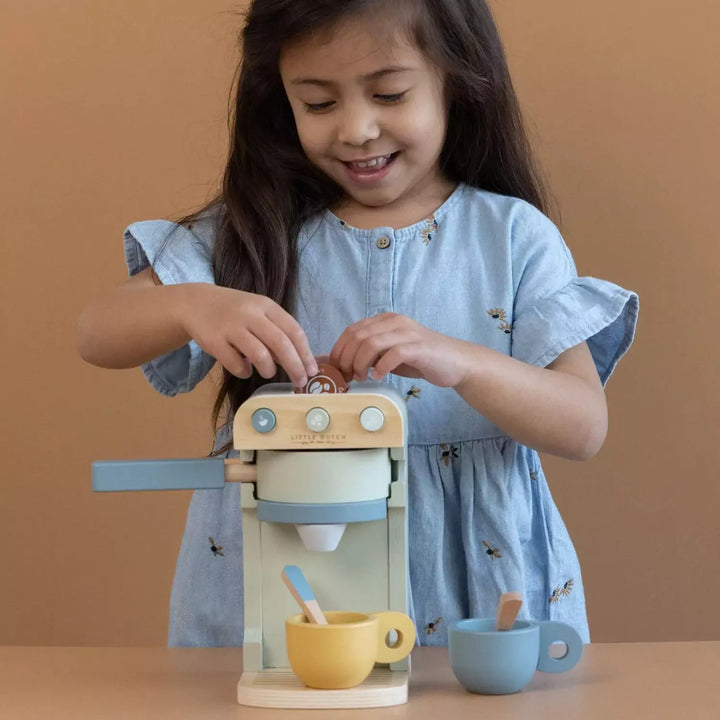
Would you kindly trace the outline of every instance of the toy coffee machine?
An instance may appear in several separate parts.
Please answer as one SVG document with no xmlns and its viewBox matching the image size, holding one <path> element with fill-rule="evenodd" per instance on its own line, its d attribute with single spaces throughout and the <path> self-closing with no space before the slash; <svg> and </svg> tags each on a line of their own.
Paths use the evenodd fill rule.
<svg viewBox="0 0 720 720">
<path fill-rule="evenodd" d="M 367 707 L 398 704 L 407 701 L 409 658 L 387 665 L 376 665 L 367 680 L 357 687 L 340 690 L 315 690 L 301 684 L 291 670 L 286 651 L 285 620 L 299 609 L 280 577 L 286 565 L 300 566 L 323 609 L 368 613 L 388 610 L 408 613 L 407 484 L 407 411 L 403 396 L 387 384 L 376 382 L 354 382 L 346 389 L 325 365 L 300 393 L 287 383 L 265 384 L 238 408 L 233 422 L 233 443 L 240 457 L 181 460 L 110 461 L 93 462 L 93 489 L 97 491 L 222 488 L 226 482 L 240 482 L 243 530 L 244 616 L 243 670 L 237 687 L 239 704 L 275 707 Z"/>
</svg>

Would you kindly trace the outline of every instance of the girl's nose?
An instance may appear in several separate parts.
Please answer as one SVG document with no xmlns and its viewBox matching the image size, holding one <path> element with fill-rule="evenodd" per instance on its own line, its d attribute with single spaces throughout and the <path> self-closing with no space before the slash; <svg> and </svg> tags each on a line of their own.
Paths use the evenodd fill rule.
<svg viewBox="0 0 720 720">
<path fill-rule="evenodd" d="M 380 128 L 378 120 L 374 112 L 354 106 L 355 107 L 349 107 L 343 112 L 338 129 L 338 140 L 342 143 L 355 146 L 360 146 L 371 140 L 377 139 L 380 134 Z"/>
</svg>

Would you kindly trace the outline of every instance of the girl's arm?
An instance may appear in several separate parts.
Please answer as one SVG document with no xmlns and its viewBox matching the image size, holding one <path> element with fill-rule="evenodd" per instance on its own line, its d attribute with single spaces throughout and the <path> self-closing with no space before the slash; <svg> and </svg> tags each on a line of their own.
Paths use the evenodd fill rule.
<svg viewBox="0 0 720 720">
<path fill-rule="evenodd" d="M 119 287 L 107 292 L 89 304 L 80 317 L 77 330 L 78 346 L 81 357 L 88 362 L 107 368 L 126 368 L 138 366 L 182 346 L 192 339 L 208 354 L 219 361 L 228 371 L 241 378 L 251 377 L 253 365 L 263 378 L 273 378 L 279 364 L 297 387 L 306 384 L 308 376 L 317 373 L 317 365 L 302 327 L 278 304 L 264 296 L 206 283 L 189 283 L 165 286 L 157 283 L 150 268 L 146 268 Z"/>
<path fill-rule="evenodd" d="M 153 280 L 153 270 L 149 267 L 127 280 L 124 284 L 105 293 L 90 303 L 80 316 L 77 327 L 78 350 L 83 360 L 100 367 L 116 369 L 135 367 L 140 365 L 186 344 L 190 339 L 182 321 L 182 309 L 197 290 L 195 284 L 162 285 Z"/>
<path fill-rule="evenodd" d="M 539 368 L 485 347 L 465 342 L 470 370 L 455 389 L 465 401 L 518 442 L 540 451 L 570 459 L 585 460 L 594 456 L 603 444 L 607 431 L 607 409 L 604 391 L 587 345 L 582 343 L 563 352 L 547 368 Z"/>
<path fill-rule="evenodd" d="M 570 459 L 588 459 L 597 453 L 605 438 L 607 427 L 607 412 L 603 388 L 587 344 L 582 343 L 563 352 L 545 368 L 539 368 L 481 345 L 436 332 L 403 315 L 392 313 L 382 313 L 359 321 L 346 328 L 331 350 L 330 359 L 342 372 L 346 380 L 366 378 L 371 367 L 373 379 L 380 380 L 388 373 L 411 378 L 421 378 L 437 386 L 454 388 L 465 401 L 506 433 L 524 445 Z"/>
</svg>

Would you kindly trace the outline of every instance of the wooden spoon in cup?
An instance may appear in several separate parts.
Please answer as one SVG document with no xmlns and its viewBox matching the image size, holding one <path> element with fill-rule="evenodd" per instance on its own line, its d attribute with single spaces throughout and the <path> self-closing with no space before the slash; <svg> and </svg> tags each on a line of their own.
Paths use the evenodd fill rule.
<svg viewBox="0 0 720 720">
<path fill-rule="evenodd" d="M 508 631 L 512 628 L 519 611 L 522 604 L 522 597 L 520 592 L 509 592 L 502 594 L 499 603 L 496 618 L 496 631 Z"/>
<path fill-rule="evenodd" d="M 309 622 L 324 625 L 329 624 L 300 568 L 294 565 L 286 565 L 281 574 L 283 580 L 293 596 L 300 606 Z"/>
</svg>

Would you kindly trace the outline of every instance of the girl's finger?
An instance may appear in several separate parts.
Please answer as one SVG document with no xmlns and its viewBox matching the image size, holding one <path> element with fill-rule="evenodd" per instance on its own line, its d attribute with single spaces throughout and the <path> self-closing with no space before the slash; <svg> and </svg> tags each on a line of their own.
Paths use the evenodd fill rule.
<svg viewBox="0 0 720 720">
<path fill-rule="evenodd" d="M 366 321 L 359 321 L 358 323 L 354 323 L 345 329 L 335 343 L 330 353 L 330 363 L 339 368 L 340 368 L 341 359 L 345 350 L 349 343 L 354 341 L 354 337 L 360 323 L 364 323 Z"/>
<path fill-rule="evenodd" d="M 332 348 L 330 353 L 328 357 L 328 362 L 334 366 L 340 368 L 340 358 L 345 346 L 345 333 L 343 333 Z"/>
<path fill-rule="evenodd" d="M 277 367 L 270 351 L 263 341 L 248 331 L 242 331 L 238 337 L 230 340 L 230 344 L 238 351 L 245 356 L 263 378 L 268 379 L 272 378 L 277 372 Z"/>
<path fill-rule="evenodd" d="M 229 343 L 226 343 L 216 358 L 225 369 L 235 376 L 242 379 L 247 379 L 251 377 L 253 369 L 252 364 L 236 347 Z"/>
<path fill-rule="evenodd" d="M 341 358 L 348 343 L 355 341 L 357 333 L 365 331 L 371 326 L 376 324 L 384 315 L 376 315 L 356 322 L 346 328 L 337 340 L 330 353 L 330 362 L 337 367 L 340 367 Z"/>
<path fill-rule="evenodd" d="M 351 339 L 346 340 L 339 354 L 337 362 L 335 363 L 342 373 L 346 381 L 352 381 L 355 375 L 354 368 L 355 357 L 359 346 L 363 339 Z"/>
<path fill-rule="evenodd" d="M 381 334 L 395 330 L 400 329 L 406 317 L 390 313 L 382 313 L 359 321 L 346 328 L 331 351 L 331 358 L 334 364 L 341 369 L 346 380 L 349 381 L 353 379 L 354 373 L 355 356 L 360 346 L 370 337 L 376 334 Z"/>
<path fill-rule="evenodd" d="M 305 365 L 293 341 L 282 329 L 266 316 L 254 329 L 257 337 L 267 348 L 277 362 L 287 373 L 294 386 L 299 387 L 307 384 L 308 376 Z M 313 356 L 312 361 L 316 362 Z"/>
<path fill-rule="evenodd" d="M 304 371 L 308 376 L 312 376 L 318 372 L 317 362 L 310 348 L 306 334 L 302 327 L 293 316 L 286 311 L 280 305 L 275 305 L 266 313 L 266 317 L 278 327 L 291 341 L 304 367 Z"/>
<path fill-rule="evenodd" d="M 401 344 L 407 342 L 407 338 L 402 334 L 395 332 L 383 332 L 385 333 L 375 334 L 365 339 L 358 348 L 353 359 L 353 374 L 355 378 L 363 380 L 367 379 L 368 373 L 371 367 L 376 366 L 379 358 L 383 355 L 391 348 Z"/>
<path fill-rule="evenodd" d="M 372 379 L 376 380 L 380 380 L 388 374 L 393 372 L 397 368 L 402 365 L 407 365 L 413 368 L 423 361 L 423 344 L 419 342 L 408 342 L 403 344 L 393 346 L 378 359 L 373 368 Z M 413 373 L 413 378 L 422 375 Z"/>
</svg>

